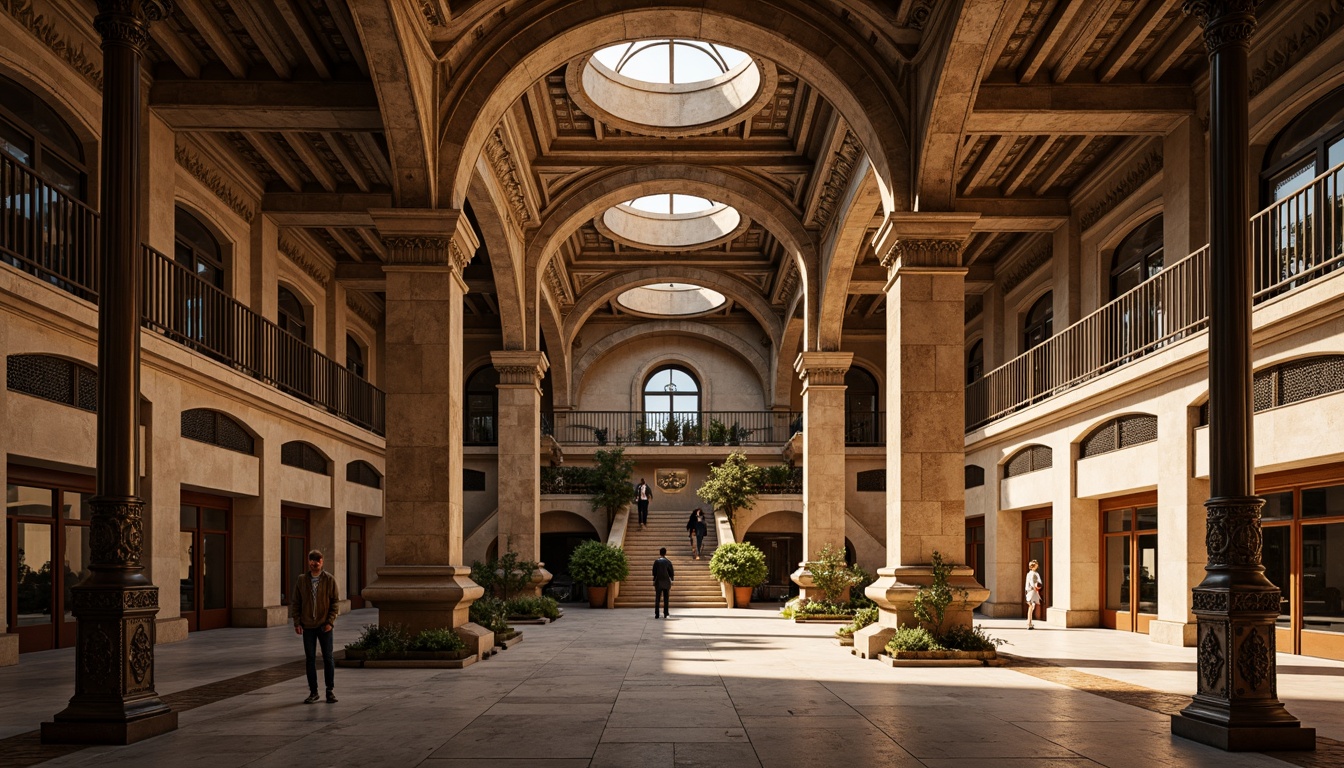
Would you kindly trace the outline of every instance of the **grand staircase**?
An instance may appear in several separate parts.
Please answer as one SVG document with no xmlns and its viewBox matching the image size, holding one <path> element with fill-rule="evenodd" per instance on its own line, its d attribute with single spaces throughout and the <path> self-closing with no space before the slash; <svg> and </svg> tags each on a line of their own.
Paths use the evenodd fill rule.
<svg viewBox="0 0 1344 768">
<path fill-rule="evenodd" d="M 699 561 L 692 559 L 685 525 L 690 512 L 666 511 L 649 511 L 647 528 L 639 529 L 637 510 L 632 507 L 623 547 L 630 561 L 630 578 L 621 583 L 615 604 L 617 608 L 652 608 L 655 594 L 651 572 L 660 547 L 666 547 L 676 573 L 670 596 L 672 608 L 709 607 L 726 608 L 719 583 L 709 573 L 708 562 L 718 544 L 712 516 L 702 548 L 703 556 Z"/>
</svg>

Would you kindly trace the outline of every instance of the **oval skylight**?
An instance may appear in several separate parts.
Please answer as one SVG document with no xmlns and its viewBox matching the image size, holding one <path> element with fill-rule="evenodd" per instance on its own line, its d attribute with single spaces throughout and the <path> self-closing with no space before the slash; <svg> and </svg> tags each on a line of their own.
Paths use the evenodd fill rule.
<svg viewBox="0 0 1344 768">
<path fill-rule="evenodd" d="M 620 43 L 600 49 L 587 58 L 570 63 L 566 83 L 581 109 L 597 116 L 614 127 L 656 135 L 684 135 L 717 130 L 738 121 L 772 95 L 777 76 L 773 65 L 760 66 L 748 53 L 717 44 L 685 39 L 654 39 Z"/>
<path fill-rule="evenodd" d="M 675 283 L 661 283 L 627 290 L 617 297 L 617 303 L 627 310 L 642 315 L 665 316 L 678 316 L 697 315 L 716 310 L 724 305 L 726 298 L 719 292 L 693 284 Z"/>
<path fill-rule="evenodd" d="M 663 193 L 640 197 L 612 207 L 605 211 L 598 224 L 603 234 L 628 245 L 667 250 L 690 250 L 721 242 L 739 234 L 746 222 L 736 208 L 700 197 L 675 193 Z"/>
</svg>

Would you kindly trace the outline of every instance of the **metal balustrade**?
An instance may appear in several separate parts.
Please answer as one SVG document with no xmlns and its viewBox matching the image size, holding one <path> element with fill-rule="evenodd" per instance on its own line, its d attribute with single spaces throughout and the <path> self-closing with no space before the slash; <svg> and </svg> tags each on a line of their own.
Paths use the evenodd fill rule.
<svg viewBox="0 0 1344 768">
<path fill-rule="evenodd" d="M 385 426 L 385 393 L 256 313 L 163 254 L 144 245 L 143 325 L 191 348 L 381 435 Z M 0 260 L 93 303 L 98 300 L 99 215 L 96 211 L 41 180 L 33 171 L 6 155 L 0 155 Z"/>
<path fill-rule="evenodd" d="M 1262 210 L 1251 219 L 1255 274 L 1254 293 L 1257 302 L 1279 295 L 1336 269 L 1344 262 L 1344 198 L 1341 194 L 1341 183 L 1344 179 L 1344 164 L 1340 164 L 1320 175 L 1302 189 Z"/>
<path fill-rule="evenodd" d="M 662 445 L 779 445 L 785 443 L 795 432 L 801 413 L 787 411 L 667 412 L 612 411 L 560 411 L 544 416 L 544 422 L 549 425 L 551 435 L 561 444 L 582 445 Z"/>
</svg>

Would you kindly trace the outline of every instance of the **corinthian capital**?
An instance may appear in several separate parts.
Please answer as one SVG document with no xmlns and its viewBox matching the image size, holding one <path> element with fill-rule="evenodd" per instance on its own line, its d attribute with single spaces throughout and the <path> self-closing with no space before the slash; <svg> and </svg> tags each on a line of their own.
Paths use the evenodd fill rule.
<svg viewBox="0 0 1344 768">
<path fill-rule="evenodd" d="M 94 25 L 105 43 L 118 43 L 127 44 L 142 49 L 149 43 L 149 23 L 162 20 L 174 11 L 172 0 L 97 0 L 98 13 L 94 20 Z"/>
<path fill-rule="evenodd" d="M 1206 47 L 1210 56 L 1228 46 L 1247 47 L 1256 27 L 1255 8 L 1257 0 L 1187 0 L 1182 7 L 1184 12 L 1195 17 L 1203 29 Z"/>
</svg>

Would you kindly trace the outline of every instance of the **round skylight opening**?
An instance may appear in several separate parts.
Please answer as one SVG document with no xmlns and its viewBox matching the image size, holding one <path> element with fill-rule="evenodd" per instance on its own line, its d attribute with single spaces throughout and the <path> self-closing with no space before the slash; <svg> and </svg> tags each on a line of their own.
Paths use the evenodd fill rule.
<svg viewBox="0 0 1344 768">
<path fill-rule="evenodd" d="M 697 249 L 720 243 L 737 236 L 746 228 L 747 222 L 736 208 L 698 196 L 675 193 L 659 193 L 635 198 L 607 209 L 596 223 L 602 234 L 624 244 L 649 249 L 676 251 Z"/>
<path fill-rule="evenodd" d="M 729 47 L 701 41 L 678 39 L 655 39 L 622 43 L 604 48 L 593 54 L 593 58 L 610 70 L 639 82 L 654 84 L 692 84 L 706 82 L 732 71 L 751 59 L 746 53 Z"/>
<path fill-rule="evenodd" d="M 624 309 L 638 315 L 655 316 L 687 316 L 704 314 L 721 308 L 726 302 L 726 297 L 717 291 L 693 284 L 670 282 L 649 285 L 630 289 L 618 295 L 616 301 Z"/>
<path fill-rule="evenodd" d="M 570 62 L 566 72 L 566 88 L 582 111 L 617 129 L 655 136 L 682 136 L 717 131 L 742 121 L 772 98 L 779 78 L 776 68 L 766 60 L 758 60 L 740 50 L 704 41 L 670 38 L 658 38 L 617 43 Z"/>
</svg>

